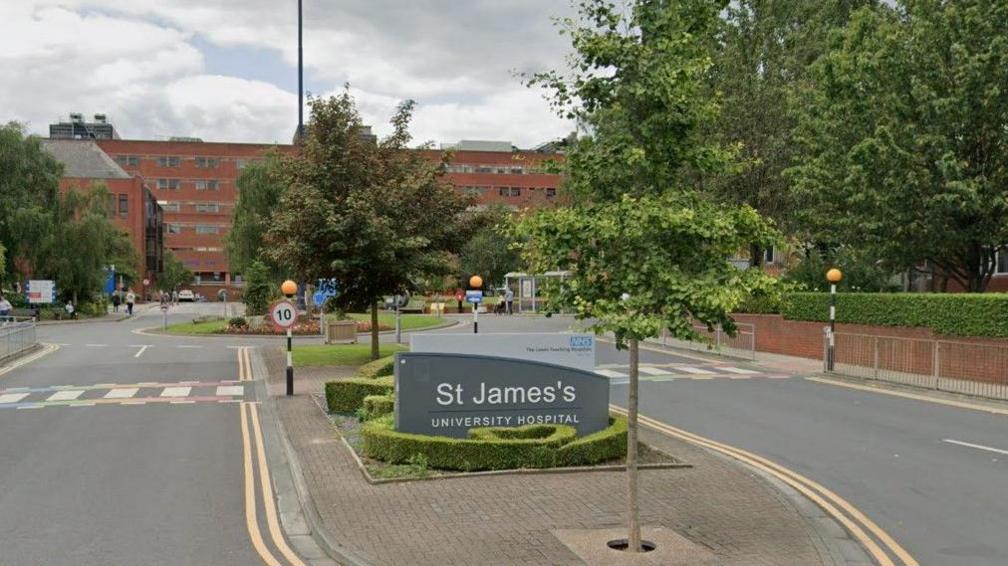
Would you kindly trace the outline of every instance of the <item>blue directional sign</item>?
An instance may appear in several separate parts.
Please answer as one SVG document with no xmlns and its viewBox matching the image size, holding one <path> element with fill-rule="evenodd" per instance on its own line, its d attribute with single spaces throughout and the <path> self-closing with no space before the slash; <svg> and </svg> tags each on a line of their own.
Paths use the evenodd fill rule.
<svg viewBox="0 0 1008 566">
<path fill-rule="evenodd" d="M 481 303 L 483 298 L 482 291 L 478 290 L 467 290 L 466 293 L 466 301 L 473 304 L 477 304 Z"/>
<path fill-rule="evenodd" d="M 313 301 L 315 305 L 322 305 L 330 298 L 337 295 L 337 291 L 338 287 L 335 279 L 318 279 L 315 292 L 313 295 Z"/>
</svg>

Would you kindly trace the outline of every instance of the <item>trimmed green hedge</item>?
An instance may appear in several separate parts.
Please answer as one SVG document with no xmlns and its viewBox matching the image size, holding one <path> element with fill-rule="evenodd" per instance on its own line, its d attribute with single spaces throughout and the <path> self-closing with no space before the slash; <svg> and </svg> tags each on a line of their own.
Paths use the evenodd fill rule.
<svg viewBox="0 0 1008 566">
<path fill-rule="evenodd" d="M 1008 337 L 1008 294 L 995 293 L 985 294 L 933 293 L 844 293 L 837 294 L 837 322 L 846 323 L 887 326 L 928 327 L 940 336 Z M 785 319 L 804 321 L 828 321 L 829 293 L 796 292 L 783 294 L 776 306 L 772 299 L 750 298 L 739 307 L 738 312 L 759 314 L 780 313 Z"/>
<path fill-rule="evenodd" d="M 392 413 L 394 410 L 394 394 L 388 394 L 386 395 L 370 395 L 364 398 L 362 404 L 363 416 L 364 420 L 368 420 Z"/>
<path fill-rule="evenodd" d="M 890 326 L 929 327 L 937 334 L 949 336 L 971 336 L 1008 337 L 1008 294 L 875 293 L 845 293 L 837 295 L 837 322 Z M 828 321 L 829 293 L 792 293 L 787 295 L 782 303 L 781 313 L 786 319 L 799 320 Z"/>
<path fill-rule="evenodd" d="M 358 376 L 364 378 L 372 379 L 385 376 L 392 376 L 394 372 L 394 356 L 387 356 L 367 363 L 361 366 L 358 371 Z"/>
<path fill-rule="evenodd" d="M 353 378 L 325 383 L 325 393 L 329 412 L 351 413 L 362 407 L 365 398 L 374 395 L 391 395 L 393 390 L 393 379 L 388 377 L 374 379 L 360 378 Z"/>
<path fill-rule="evenodd" d="M 513 428 L 491 427 L 473 428 L 468 439 L 402 433 L 393 430 L 392 415 L 387 415 L 367 422 L 362 426 L 363 451 L 366 456 L 394 464 L 406 463 L 421 454 L 432 468 L 468 471 L 584 465 L 618 458 L 626 452 L 626 421 L 621 417 L 611 418 L 609 428 L 577 440 L 574 428 L 564 425 L 531 425 Z"/>
<path fill-rule="evenodd" d="M 627 448 L 627 420 L 623 417 L 610 418 L 610 426 L 600 431 L 575 440 L 558 448 L 556 466 L 566 466 L 589 465 L 610 460 L 621 455 L 625 455 Z"/>
</svg>

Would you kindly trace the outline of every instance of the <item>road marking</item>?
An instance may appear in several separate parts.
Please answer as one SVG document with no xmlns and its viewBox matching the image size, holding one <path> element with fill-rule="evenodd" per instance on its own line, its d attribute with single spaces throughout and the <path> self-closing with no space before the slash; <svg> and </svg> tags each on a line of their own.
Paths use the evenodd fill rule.
<svg viewBox="0 0 1008 566">
<path fill-rule="evenodd" d="M 98 348 L 108 347 L 108 344 L 86 344 L 85 346 L 87 347 Z"/>
<path fill-rule="evenodd" d="M 972 448 L 996 453 L 1001 454 L 1008 455 L 1008 450 L 1000 449 L 982 445 L 976 444 L 950 439 L 944 439 L 941 441 L 948 443 Z"/>
<path fill-rule="evenodd" d="M 204 347 L 201 345 L 178 345 L 175 347 L 179 348 L 188 349 L 200 349 Z"/>
<path fill-rule="evenodd" d="M 596 369 L 595 372 L 596 373 L 603 376 L 613 378 L 625 378 L 629 376 L 625 373 L 623 373 L 612 370 L 604 369 Z"/>
<path fill-rule="evenodd" d="M 5 404 L 16 403 L 20 401 L 29 395 L 29 393 L 13 393 L 11 394 L 6 394 L 0 395 L 0 404 Z"/>
<path fill-rule="evenodd" d="M 46 344 L 41 351 L 35 353 L 22 358 L 9 365 L 0 368 L 0 376 L 41 358 L 59 349 L 60 346 L 56 344 Z"/>
<path fill-rule="evenodd" d="M 832 379 L 816 377 L 807 377 L 806 380 L 815 382 L 888 395 L 960 408 L 973 410 L 1008 416 L 1008 409 L 1003 409 L 998 407 L 975 404 L 963 401 L 959 401 L 951 399 L 945 399 L 907 392 L 902 391 L 890 390 L 879 387 L 875 387 L 845 382 Z"/>
<path fill-rule="evenodd" d="M 216 389 L 216 396 L 220 397 L 227 396 L 244 396 L 244 386 L 218 386 Z"/>
<path fill-rule="evenodd" d="M 275 558 L 266 546 L 261 534 L 256 513 L 256 499 L 250 441 L 246 414 L 247 408 L 246 403 L 240 403 L 241 428 L 243 451 L 244 491 L 246 526 L 254 548 L 265 563 L 270 566 L 280 566 L 280 562 Z"/>
<path fill-rule="evenodd" d="M 187 386 L 185 387 L 168 387 L 163 390 L 160 397 L 187 397 L 190 393 L 192 388 Z"/>
<path fill-rule="evenodd" d="M 718 367 L 719 370 L 727 371 L 733 373 L 749 375 L 754 374 L 760 373 L 757 371 L 741 368 L 729 366 Z"/>
<path fill-rule="evenodd" d="M 59 391 L 55 393 L 46 399 L 46 401 L 71 401 L 76 399 L 85 392 L 82 390 L 66 390 L 64 391 Z"/>
<path fill-rule="evenodd" d="M 674 369 L 681 371 L 692 374 L 705 375 L 711 375 L 715 374 L 715 372 L 703 369 L 690 366 L 681 366 Z"/>
<path fill-rule="evenodd" d="M 131 398 L 138 393 L 139 389 L 137 388 L 125 388 L 121 389 L 113 389 L 108 392 L 104 397 L 106 399 L 127 399 Z"/>
<path fill-rule="evenodd" d="M 141 345 L 139 351 L 135 354 L 134 358 L 138 358 L 151 346 L 147 345 Z"/>
<path fill-rule="evenodd" d="M 123 405 L 144 405 L 148 402 L 144 401 L 124 401 L 119 404 Z"/>
<path fill-rule="evenodd" d="M 249 409 L 252 420 L 252 425 L 259 467 L 259 478 L 269 530 L 274 543 L 284 557 L 294 566 L 305 566 L 299 557 L 291 549 L 284 538 L 279 526 L 268 466 L 266 461 L 264 447 L 258 414 L 255 408 Z"/>
<path fill-rule="evenodd" d="M 671 426 L 644 415 L 638 415 L 640 423 L 666 434 L 729 456 L 772 475 L 804 495 L 843 525 L 868 551 L 880 566 L 896 566 L 892 559 L 864 529 L 868 529 L 894 555 L 907 566 L 919 566 L 916 560 L 881 528 L 851 504 L 820 484 L 791 470 L 753 453 L 697 435 Z M 626 416 L 626 410 L 615 405 L 609 405 L 613 412 Z M 841 513 L 838 507 L 847 514 Z"/>
<path fill-rule="evenodd" d="M 664 369 L 657 368 L 645 366 L 639 367 L 639 372 L 649 375 L 655 376 L 659 376 L 670 375 L 671 371 Z"/>
<path fill-rule="evenodd" d="M 17 407 L 18 410 L 25 409 L 37 409 L 45 407 L 43 406 L 45 405 L 37 404 L 32 404 L 34 405 L 21 406 Z"/>
</svg>

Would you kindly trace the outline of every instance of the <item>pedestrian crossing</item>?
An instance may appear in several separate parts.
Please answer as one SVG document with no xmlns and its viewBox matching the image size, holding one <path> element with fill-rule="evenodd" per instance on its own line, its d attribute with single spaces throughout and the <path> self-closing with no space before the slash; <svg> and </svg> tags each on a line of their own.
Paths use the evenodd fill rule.
<svg viewBox="0 0 1008 566">
<path fill-rule="evenodd" d="M 784 379 L 792 376 L 784 374 L 767 373 L 756 370 L 729 365 L 707 365 L 701 366 L 685 364 L 669 364 L 665 365 L 639 365 L 639 380 L 644 381 L 652 381 L 659 382 L 680 379 L 705 380 L 712 379 L 748 379 L 753 378 Z M 595 368 L 595 373 L 609 378 L 612 384 L 624 384 L 629 382 L 629 368 L 625 366 L 607 366 Z"/>
<path fill-rule="evenodd" d="M 64 385 L 0 389 L 0 409 L 36 409 L 50 407 L 64 407 L 110 405 L 184 404 L 207 403 L 238 403 L 255 394 L 251 388 L 246 389 L 246 383 L 234 380 L 218 381 L 188 381 L 172 383 L 150 382 L 127 384 L 102 384 L 83 386 Z"/>
</svg>

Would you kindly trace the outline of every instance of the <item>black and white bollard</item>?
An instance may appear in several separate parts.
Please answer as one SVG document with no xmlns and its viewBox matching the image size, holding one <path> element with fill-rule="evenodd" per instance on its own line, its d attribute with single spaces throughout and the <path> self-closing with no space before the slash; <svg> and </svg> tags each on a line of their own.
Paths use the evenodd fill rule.
<svg viewBox="0 0 1008 566">
<path fill-rule="evenodd" d="M 293 370 L 292 359 L 292 331 L 289 327 L 286 332 L 287 336 L 287 356 L 286 379 L 286 396 L 293 396 L 294 392 Z"/>
</svg>

